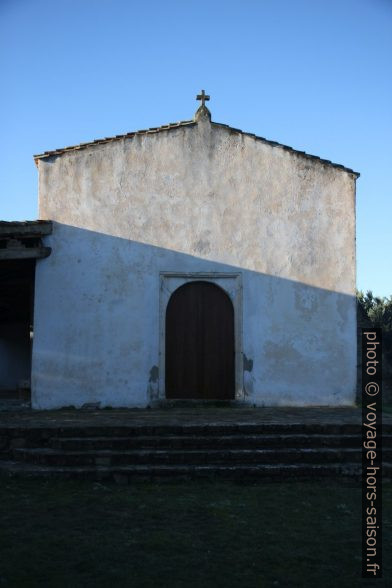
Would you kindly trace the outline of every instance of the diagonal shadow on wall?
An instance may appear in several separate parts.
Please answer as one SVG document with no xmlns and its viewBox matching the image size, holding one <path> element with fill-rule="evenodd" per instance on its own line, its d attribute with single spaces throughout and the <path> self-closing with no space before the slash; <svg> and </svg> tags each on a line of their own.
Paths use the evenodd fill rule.
<svg viewBox="0 0 392 588">
<path fill-rule="evenodd" d="M 32 375 L 32 404 L 34 408 L 79 407 L 86 403 L 100 403 L 101 407 L 145 406 L 164 396 L 164 316 L 169 292 L 188 280 L 199 279 L 215 281 L 224 287 L 232 298 L 237 296 L 236 313 L 237 358 L 236 369 L 237 398 L 256 405 L 352 405 L 355 400 L 356 378 L 356 304 L 354 296 L 255 271 L 176 251 L 55 222 L 52 235 L 45 238 L 45 243 L 53 248 L 51 256 L 37 263 L 36 273 Z"/>
</svg>

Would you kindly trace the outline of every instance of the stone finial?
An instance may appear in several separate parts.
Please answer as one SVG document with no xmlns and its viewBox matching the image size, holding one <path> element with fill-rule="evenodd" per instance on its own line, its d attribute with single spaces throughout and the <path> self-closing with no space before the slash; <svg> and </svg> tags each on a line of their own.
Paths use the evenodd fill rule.
<svg viewBox="0 0 392 588">
<path fill-rule="evenodd" d="M 197 110 L 195 114 L 194 119 L 196 121 L 198 121 L 203 118 L 207 118 L 210 122 L 211 118 L 211 114 L 209 110 L 205 105 L 205 101 L 209 101 L 210 100 L 210 96 L 205 94 L 205 90 L 202 90 L 201 93 L 196 96 L 196 100 L 200 100 L 201 104 Z"/>
</svg>

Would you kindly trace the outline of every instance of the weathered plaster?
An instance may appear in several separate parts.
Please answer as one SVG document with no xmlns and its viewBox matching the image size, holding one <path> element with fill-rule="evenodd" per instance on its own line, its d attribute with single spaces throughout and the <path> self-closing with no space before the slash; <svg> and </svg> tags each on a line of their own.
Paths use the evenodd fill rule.
<svg viewBox="0 0 392 588">
<path fill-rule="evenodd" d="M 242 312 L 242 351 L 253 363 L 253 370 L 244 370 L 243 399 L 254 404 L 351 404 L 355 397 L 355 176 L 348 172 L 211 124 L 204 118 L 197 125 L 149 135 L 142 135 L 38 160 L 40 218 L 55 221 L 52 235 L 44 239 L 52 248 L 52 256 L 37 263 L 33 368 L 33 405 L 41 408 L 100 401 L 102 406 L 145 406 L 150 398 L 161 393 L 163 376 L 160 343 L 160 274 L 214 273 L 242 275 Z"/>
</svg>

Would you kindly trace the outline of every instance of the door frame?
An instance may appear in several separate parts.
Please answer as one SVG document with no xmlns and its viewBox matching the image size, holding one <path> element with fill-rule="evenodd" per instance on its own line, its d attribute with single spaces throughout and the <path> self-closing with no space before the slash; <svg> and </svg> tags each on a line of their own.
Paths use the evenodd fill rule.
<svg viewBox="0 0 392 588">
<path fill-rule="evenodd" d="M 243 309 L 242 305 L 243 299 L 242 274 L 230 272 L 160 272 L 159 305 L 159 370 L 158 393 L 158 401 L 166 401 L 165 384 L 165 366 L 166 362 L 165 349 L 166 309 L 170 298 L 174 291 L 185 284 L 196 281 L 203 281 L 215 284 L 223 290 L 229 297 L 233 305 L 234 311 L 234 342 L 235 358 L 234 362 L 235 376 L 235 394 L 234 398 L 237 402 L 245 400 L 243 377 L 243 320 L 242 322 Z"/>
</svg>

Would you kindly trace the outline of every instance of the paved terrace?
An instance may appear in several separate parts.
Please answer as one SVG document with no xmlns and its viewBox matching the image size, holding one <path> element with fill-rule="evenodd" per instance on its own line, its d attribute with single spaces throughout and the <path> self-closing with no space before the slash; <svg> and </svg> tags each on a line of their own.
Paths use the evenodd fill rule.
<svg viewBox="0 0 392 588">
<path fill-rule="evenodd" d="M 194 407 L 180 408 L 176 407 L 161 409 L 109 409 L 93 410 L 85 409 L 13 412 L 0 412 L 0 428 L 37 428 L 95 426 L 107 426 L 114 427 L 147 425 L 152 426 L 170 425 L 179 426 L 189 425 L 256 424 L 303 424 L 307 425 L 320 424 L 361 424 L 362 412 L 360 408 L 332 408 L 326 407 L 314 408 L 283 407 L 257 408 L 246 407 L 242 408 L 232 407 Z M 383 424 L 392 425 L 392 414 L 383 413 Z"/>
</svg>

